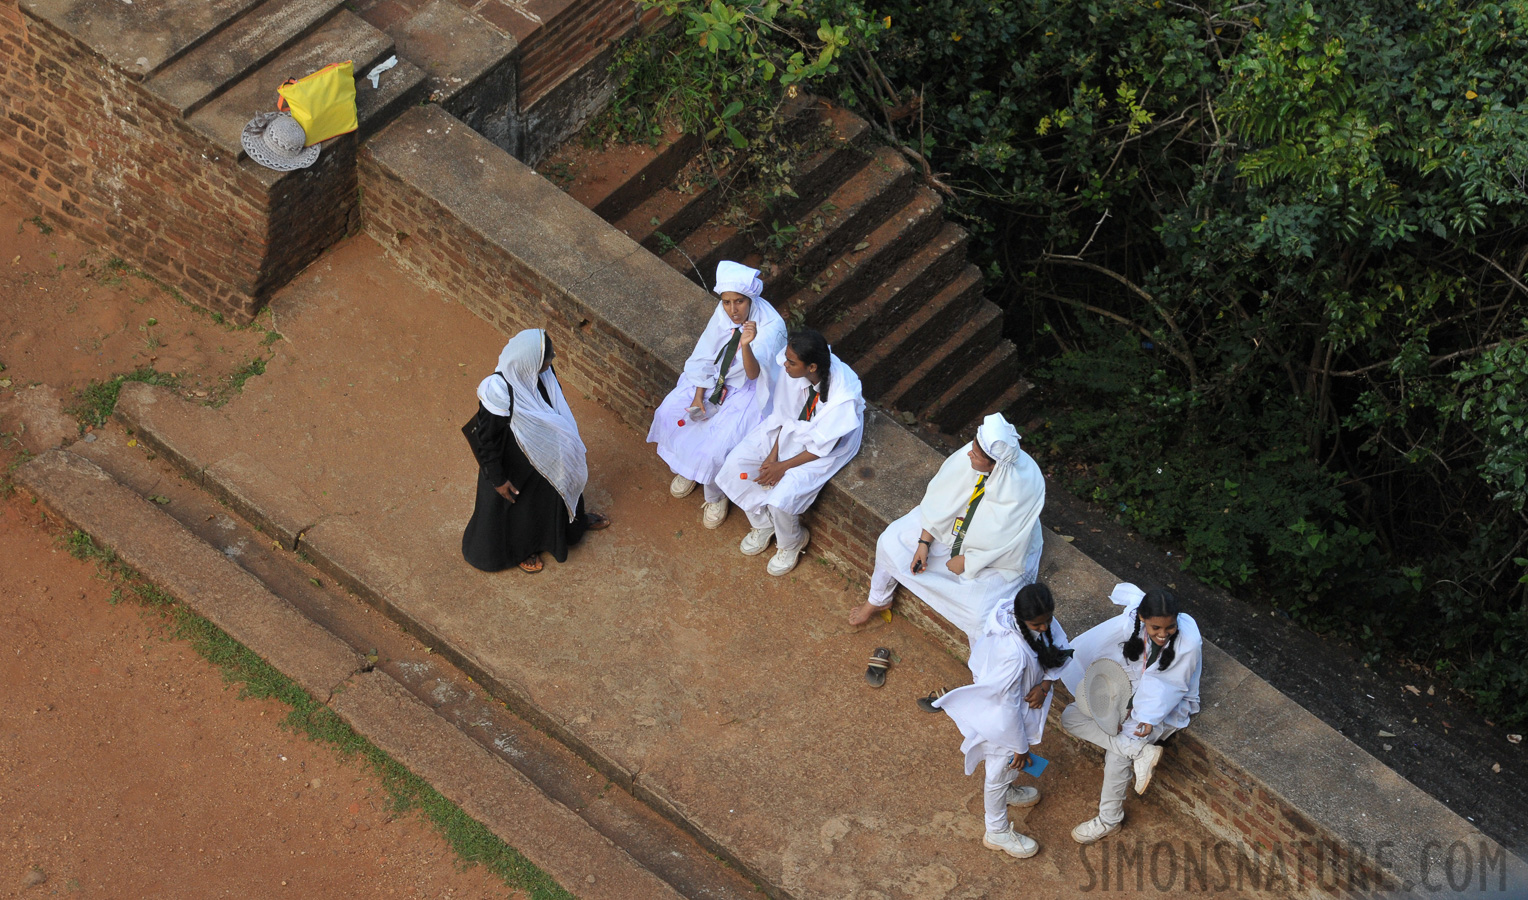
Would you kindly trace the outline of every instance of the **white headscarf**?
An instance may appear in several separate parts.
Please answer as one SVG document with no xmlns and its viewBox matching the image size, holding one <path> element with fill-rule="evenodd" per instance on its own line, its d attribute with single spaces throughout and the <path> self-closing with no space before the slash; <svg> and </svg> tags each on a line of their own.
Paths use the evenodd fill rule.
<svg viewBox="0 0 1528 900">
<path fill-rule="evenodd" d="M 541 329 L 526 329 L 510 339 L 501 353 L 496 371 L 480 383 L 477 394 L 486 409 L 496 415 L 511 417 L 511 429 L 517 443 L 537 471 L 551 483 L 565 502 L 570 522 L 575 517 L 578 503 L 587 482 L 586 448 L 580 437 L 576 422 L 555 376 L 550 369 L 541 373 L 546 339 Z M 538 382 L 545 387 L 551 402 L 550 409 L 543 403 L 537 388 Z"/>
<path fill-rule="evenodd" d="M 1036 462 L 1019 448 L 1019 434 L 1000 414 L 988 415 L 978 430 L 976 442 L 996 464 L 986 480 L 984 494 L 967 531 L 961 549 L 966 561 L 962 578 L 969 580 L 989 566 L 1024 574 L 1025 559 L 1045 500 L 1045 480 Z M 920 523 L 940 544 L 953 544 L 955 519 L 964 516 L 979 474 L 964 455 L 970 444 L 950 455 L 930 483 L 919 507 Z"/>
<path fill-rule="evenodd" d="M 760 367 L 760 374 L 755 383 L 755 409 L 762 416 L 769 411 L 772 392 L 778 372 L 777 355 L 783 350 L 787 337 L 787 325 L 777 311 L 758 294 L 762 287 L 758 271 L 731 261 L 723 261 L 718 265 L 716 294 L 730 291 L 748 296 L 752 302 L 748 318 L 757 324 L 757 333 L 751 345 L 754 356 Z M 684 368 L 684 375 L 693 387 L 704 387 L 708 395 L 715 384 L 719 356 L 731 337 L 735 326 L 719 301 Z M 746 379 L 739 351 L 726 378 L 728 385 L 735 391 Z"/>
<path fill-rule="evenodd" d="M 735 292 L 746 296 L 755 301 L 761 300 L 763 285 L 759 271 L 737 262 L 724 260 L 717 265 L 716 282 L 713 291 L 718 296 L 725 292 Z"/>
</svg>

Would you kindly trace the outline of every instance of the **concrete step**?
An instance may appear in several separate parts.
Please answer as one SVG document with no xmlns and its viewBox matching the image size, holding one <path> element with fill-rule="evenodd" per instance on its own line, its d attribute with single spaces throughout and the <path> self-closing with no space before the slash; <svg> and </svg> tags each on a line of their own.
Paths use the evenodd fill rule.
<svg viewBox="0 0 1528 900">
<path fill-rule="evenodd" d="M 877 148 L 868 164 L 856 172 L 811 211 L 796 221 L 800 231 L 785 263 L 766 282 L 766 293 L 772 296 L 792 296 L 808 283 L 814 274 L 825 270 L 910 199 L 916 184 L 913 168 L 900 153 L 890 148 Z"/>
<path fill-rule="evenodd" d="M 395 39 L 398 58 L 408 61 L 425 73 L 427 97 L 499 146 L 512 151 L 517 135 L 518 107 L 516 41 L 453 0 L 433 0 L 404 19 L 369 18 L 363 6 L 360 15 Z"/>
<path fill-rule="evenodd" d="M 968 321 L 982 302 L 983 278 L 974 265 L 966 264 L 963 270 L 941 288 L 938 293 L 909 314 L 885 316 L 886 324 L 890 329 L 873 340 L 863 339 L 848 342 L 846 352 L 857 353 L 854 364 L 862 378 L 867 396 L 880 397 L 921 361 L 938 352 L 942 344 Z"/>
<path fill-rule="evenodd" d="M 921 417 L 946 432 L 958 432 L 980 416 L 998 399 L 1020 384 L 1018 350 L 1011 341 L 1002 340 L 987 355 L 969 369 L 966 375 L 953 383 L 946 391 L 922 409 Z"/>
<path fill-rule="evenodd" d="M 963 379 L 968 373 L 969 368 L 975 365 L 1001 340 L 1002 311 L 984 298 L 978 302 L 976 312 L 938 347 L 921 357 L 891 356 L 891 360 L 901 360 L 899 366 L 912 362 L 914 366 L 877 397 L 879 403 L 919 415 L 927 404 L 942 394 L 955 382 Z"/>
<path fill-rule="evenodd" d="M 320 26 L 344 5 L 344 0 L 266 0 L 158 72 L 147 84 L 150 90 L 189 116 L 256 69 Z"/>
<path fill-rule="evenodd" d="M 192 482 L 174 477 L 168 461 L 152 464 L 142 449 L 127 448 L 125 432 L 109 428 L 91 445 L 80 444 L 28 474 L 27 485 L 65 518 L 288 674 L 372 740 L 460 804 L 562 883 L 576 886 L 580 896 L 676 900 L 681 897 L 742 899 L 754 895 L 751 885 L 710 858 L 705 850 L 630 794 L 614 790 L 576 755 L 503 707 L 456 668 L 349 597 L 323 573 L 300 561 L 290 548 L 271 551 L 268 534 L 243 521 Z M 235 473 L 226 467 L 201 479 L 227 489 L 230 475 L 244 482 L 233 491 L 248 502 L 272 476 L 251 459 Z M 423 754 L 416 741 L 426 734 L 437 749 Z M 150 491 L 168 501 L 161 506 L 143 499 Z M 360 654 L 376 650 L 375 672 Z M 496 808 L 483 801 L 496 793 L 504 803 Z"/>
<path fill-rule="evenodd" d="M 393 54 L 394 45 L 390 38 L 348 11 L 341 10 L 317 29 L 300 40 L 269 62 L 255 70 L 188 118 L 192 126 L 229 152 L 242 157 L 240 135 L 244 126 L 254 114 L 276 108 L 277 90 L 288 78 L 301 78 L 329 64 L 352 60 L 357 78 L 357 100 L 363 131 L 370 123 L 366 119 L 394 110 L 396 99 L 389 85 L 402 85 L 410 76 L 390 78 L 399 74 L 396 69 L 382 74 L 382 91 L 373 91 L 363 75 L 374 65 Z M 379 95 L 368 99 L 368 93 Z"/>
<path fill-rule="evenodd" d="M 804 310 L 808 321 L 826 322 L 843 317 L 851 307 L 863 300 L 941 230 L 943 201 L 936 193 L 919 184 L 905 205 L 864 238 L 861 250 L 852 248 L 823 271 L 816 273 L 804 288 L 791 298 L 790 308 Z"/>
<path fill-rule="evenodd" d="M 858 359 L 871 352 L 874 344 L 900 324 L 903 319 L 916 313 L 928 302 L 935 299 L 961 272 L 966 264 L 965 250 L 970 235 L 958 226 L 946 221 L 936 236 L 903 262 L 866 297 L 848 309 L 827 318 L 812 318 L 834 346 Z"/>
</svg>

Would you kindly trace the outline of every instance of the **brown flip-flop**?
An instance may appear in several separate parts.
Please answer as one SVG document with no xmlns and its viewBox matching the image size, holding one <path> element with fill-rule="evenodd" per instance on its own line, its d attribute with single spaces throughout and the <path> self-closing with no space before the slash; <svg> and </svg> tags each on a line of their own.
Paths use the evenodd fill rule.
<svg viewBox="0 0 1528 900">
<path fill-rule="evenodd" d="M 597 531 L 607 529 L 611 524 L 611 520 L 606 516 L 596 513 L 586 513 L 586 530 L 591 531 Z"/>
<path fill-rule="evenodd" d="M 532 555 L 517 565 L 524 572 L 532 574 L 542 572 L 544 565 L 538 553 Z"/>
</svg>

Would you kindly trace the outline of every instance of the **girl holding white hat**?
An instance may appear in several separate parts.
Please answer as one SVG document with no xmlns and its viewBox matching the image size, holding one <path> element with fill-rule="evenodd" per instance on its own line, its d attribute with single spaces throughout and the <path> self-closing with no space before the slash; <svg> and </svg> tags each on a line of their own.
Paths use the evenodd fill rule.
<svg viewBox="0 0 1528 900">
<path fill-rule="evenodd" d="M 675 498 L 687 497 L 699 483 L 703 488 L 702 522 L 708 528 L 719 528 L 728 512 L 728 498 L 714 482 L 725 458 L 754 426 L 763 421 L 771 409 L 771 392 L 778 373 L 777 356 L 786 344 L 787 328 L 783 319 L 761 296 L 763 286 L 757 270 L 730 260 L 718 264 L 714 292 L 720 299 L 675 388 L 658 406 L 647 439 L 674 474 L 670 489 Z"/>
<path fill-rule="evenodd" d="M 1203 641 L 1195 619 L 1181 611 L 1176 595 L 1160 588 L 1143 592 L 1133 584 L 1119 583 L 1109 597 L 1114 603 L 1126 608 L 1122 613 L 1090 629 L 1074 641 L 1075 655 L 1061 678 L 1078 701 L 1062 712 L 1061 725 L 1069 734 L 1105 750 L 1104 771 L 1098 816 L 1077 826 L 1071 834 L 1079 844 L 1091 844 L 1116 831 L 1124 820 L 1123 803 L 1133 774 L 1137 794 L 1145 792 L 1164 751 L 1159 742 L 1187 725 L 1200 708 L 1199 688 L 1202 671 Z"/>
</svg>

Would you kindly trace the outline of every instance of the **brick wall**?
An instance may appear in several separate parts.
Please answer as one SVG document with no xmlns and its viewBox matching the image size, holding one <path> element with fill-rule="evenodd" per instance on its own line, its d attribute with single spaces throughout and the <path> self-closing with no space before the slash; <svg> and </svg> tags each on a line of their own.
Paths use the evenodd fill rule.
<svg viewBox="0 0 1528 900">
<path fill-rule="evenodd" d="M 353 136 L 333 142 L 313 168 L 284 175 L 234 160 L 184 123 L 179 114 L 74 38 L 17 9 L 15 0 L 4 0 L 0 8 L 0 165 L 46 218 L 111 251 L 183 293 L 190 301 L 245 323 L 264 305 L 271 293 L 353 226 L 358 216 Z"/>
</svg>

